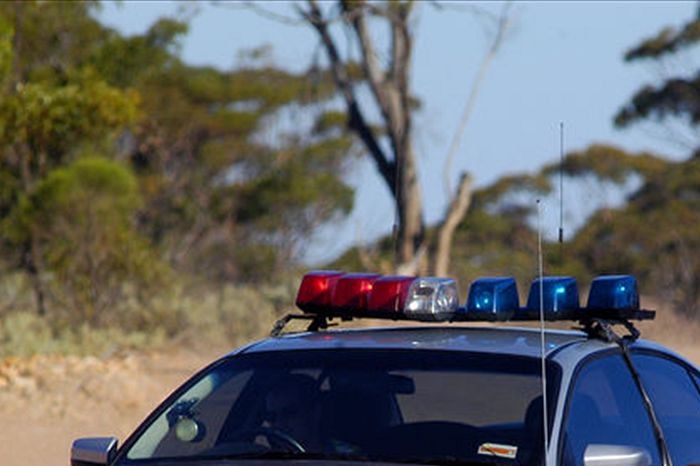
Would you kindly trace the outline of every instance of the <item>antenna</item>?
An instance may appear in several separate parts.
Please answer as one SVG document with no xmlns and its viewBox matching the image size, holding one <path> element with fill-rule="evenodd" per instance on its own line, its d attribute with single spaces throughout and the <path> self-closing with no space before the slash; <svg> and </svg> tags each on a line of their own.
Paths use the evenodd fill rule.
<svg viewBox="0 0 700 466">
<path fill-rule="evenodd" d="M 540 333 L 541 369 L 542 395 L 543 413 L 543 427 L 544 441 L 543 445 L 545 466 L 547 466 L 548 439 L 549 435 L 548 430 L 548 414 L 547 391 L 546 369 L 545 344 L 545 322 L 544 315 L 543 274 L 542 229 L 542 212 L 540 199 L 537 199 L 538 229 L 538 265 L 539 287 L 539 300 Z"/>
<path fill-rule="evenodd" d="M 559 183 L 560 211 L 558 239 L 560 244 L 563 244 L 563 213 L 564 195 L 563 188 L 564 154 L 564 123 L 560 121 L 560 153 L 559 176 Z"/>
<path fill-rule="evenodd" d="M 395 160 L 394 195 L 395 204 L 393 224 L 392 227 L 392 239 L 395 258 L 397 259 L 401 256 L 399 241 L 399 224 L 401 219 L 400 211 L 399 213 L 400 205 L 399 199 L 403 197 L 399 190 L 401 189 L 400 181 L 402 165 L 402 158 L 397 155 Z"/>
</svg>

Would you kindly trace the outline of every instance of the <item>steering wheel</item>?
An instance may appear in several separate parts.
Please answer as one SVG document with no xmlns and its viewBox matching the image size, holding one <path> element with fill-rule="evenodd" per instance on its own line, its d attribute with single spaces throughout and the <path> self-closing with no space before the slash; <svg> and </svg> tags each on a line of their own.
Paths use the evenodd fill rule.
<svg viewBox="0 0 700 466">
<path fill-rule="evenodd" d="M 253 439 L 259 436 L 265 437 L 270 444 L 276 443 L 282 448 L 288 451 L 302 453 L 306 452 L 306 448 L 297 440 L 288 433 L 274 428 L 261 426 L 257 428 L 244 431 L 237 435 L 238 438 Z"/>
</svg>

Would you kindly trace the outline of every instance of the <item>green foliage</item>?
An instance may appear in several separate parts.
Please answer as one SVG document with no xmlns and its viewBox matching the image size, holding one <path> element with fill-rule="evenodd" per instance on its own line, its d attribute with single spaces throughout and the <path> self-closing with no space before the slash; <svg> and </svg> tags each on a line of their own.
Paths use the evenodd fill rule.
<svg viewBox="0 0 700 466">
<path fill-rule="evenodd" d="M 317 118 L 313 129 L 314 133 L 321 135 L 333 130 L 343 129 L 347 124 L 348 118 L 346 112 L 333 111 L 329 111 L 323 113 Z"/>
<path fill-rule="evenodd" d="M 36 352 L 103 352 L 116 347 L 149 347 L 174 336 L 188 344 L 237 344 L 263 335 L 294 297 L 289 287 L 271 288 L 265 282 L 284 282 L 312 229 L 349 213 L 354 194 L 342 177 L 355 148 L 347 133 L 347 116 L 330 105 L 335 90 L 329 71 L 317 68 L 297 74 L 274 68 L 261 50 L 249 53 L 245 66 L 232 70 L 188 66 L 176 54 L 188 24 L 166 18 L 155 22 L 144 34 L 126 37 L 100 24 L 91 15 L 96 3 L 10 2 L 0 4 L 0 265 L 7 271 L 26 270 L 25 278 L 9 292 L 6 273 L 0 288 L 1 319 L 0 354 L 28 354 Z M 669 163 L 651 153 L 631 154 L 613 146 L 595 145 L 567 155 L 562 170 L 573 179 L 588 177 L 620 184 L 636 176 L 642 185 L 619 210 L 601 209 L 566 245 L 544 243 L 546 273 L 573 275 L 584 280 L 601 273 L 635 272 L 642 280 L 642 289 L 662 295 L 691 316 L 700 308 L 700 260 L 695 259 L 700 244 L 694 226 L 700 223 L 700 162 Z M 477 276 L 515 274 L 523 287 L 536 273 L 537 234 L 529 225 L 533 210 L 518 197 L 551 193 L 559 165 L 554 163 L 533 174 L 508 176 L 474 192 L 471 212 L 457 231 L 452 255 L 453 273 L 464 285 Z M 641 90 L 616 118 L 619 126 L 653 117 L 682 116 L 700 122 L 699 75 L 677 78 Z M 668 29 L 628 52 L 627 60 L 663 58 L 698 42 L 698 19 L 678 29 Z M 392 265 L 393 238 L 383 238 L 370 251 L 350 250 L 333 265 L 345 270 L 363 270 L 370 260 L 387 273 Z M 27 312 L 26 290 L 42 288 L 51 306 L 46 319 Z M 362 67 L 350 61 L 344 67 L 353 82 L 363 79 Z"/>
<path fill-rule="evenodd" d="M 107 311 L 117 306 L 129 283 L 141 290 L 145 290 L 157 283 L 164 270 L 150 250 L 146 241 L 136 231 L 133 219 L 140 202 L 136 180 L 127 168 L 109 160 L 98 158 L 83 158 L 63 168 L 55 169 L 36 185 L 35 189 L 21 198 L 17 207 L 4 223 L 5 237 L 18 246 L 32 238 L 43 253 L 40 261 L 52 275 L 51 283 L 56 285 L 55 298 L 67 300 L 66 304 L 73 312 L 69 320 L 83 321 L 93 325 L 105 324 L 110 321 Z"/>
<path fill-rule="evenodd" d="M 627 205 L 618 210 L 605 210 L 598 212 L 576 236 L 573 242 L 573 247 L 588 269 L 603 273 L 618 273 L 625 270 L 634 271 L 642 281 L 643 288 L 671 302 L 676 308 L 689 315 L 695 315 L 700 309 L 700 263 L 693 252 L 700 248 L 700 241 L 697 236 L 696 226 L 700 220 L 700 162 L 692 159 L 681 163 L 667 162 L 663 170 L 646 179 L 641 188 L 631 196 Z"/>
<path fill-rule="evenodd" d="M 12 40 L 14 35 L 14 31 L 10 23 L 5 19 L 0 17 L 0 83 L 4 83 L 6 80 L 10 72 L 14 55 L 12 45 Z"/>
<path fill-rule="evenodd" d="M 665 55 L 672 54 L 682 49 L 690 47 L 696 44 L 700 39 L 700 9 L 695 18 L 684 25 L 680 28 L 665 27 L 655 36 L 646 39 L 625 53 L 625 61 L 633 61 L 643 59 L 657 59 Z"/>
<path fill-rule="evenodd" d="M 121 91 L 95 79 L 89 73 L 77 76 L 74 81 L 62 86 L 40 83 L 30 83 L 18 86 L 17 92 L 4 99 L 0 104 L 0 115 L 2 119 L 2 125 L 0 129 L 0 143 L 7 145 L 25 145 L 37 158 L 43 154 L 52 158 L 57 162 L 80 143 L 97 139 L 135 120 L 137 113 L 138 96 L 134 93 Z"/>
<path fill-rule="evenodd" d="M 296 137 L 287 130 L 262 135 L 283 112 L 301 110 L 330 98 L 333 90 L 327 70 L 314 70 L 311 76 L 286 72 L 268 65 L 228 71 L 186 65 L 178 57 L 179 42 L 187 31 L 187 23 L 165 18 L 155 22 L 144 34 L 126 37 L 98 23 L 91 15 L 97 3 L 20 2 L 0 4 L 0 79 L 4 64 L 16 59 L 7 73 L 8 85 L 0 99 L 0 244 L 5 265 L 26 270 L 38 301 L 44 295 L 55 317 L 68 318 L 61 310 L 76 309 L 74 318 L 85 318 L 96 326 L 112 322 L 103 311 L 127 295 L 144 296 L 145 288 L 167 263 L 179 272 L 223 280 L 267 281 L 292 263 L 300 243 L 313 226 L 349 212 L 353 194 L 342 178 L 343 162 L 351 149 L 348 139 L 339 134 Z M 104 166 L 107 160 L 83 159 L 83 154 L 125 158 L 131 167 Z M 145 314 L 130 320 L 149 326 L 152 319 Z"/>
<path fill-rule="evenodd" d="M 498 203 L 507 197 L 507 195 L 520 191 L 540 193 L 542 195 L 548 194 L 553 188 L 549 179 L 544 173 L 533 175 L 527 174 L 506 176 L 499 179 L 491 185 L 481 189 L 477 190 L 473 193 L 473 204 L 478 208 L 483 208 Z"/>
<path fill-rule="evenodd" d="M 574 177 L 579 177 L 591 175 L 599 179 L 623 184 L 631 174 L 637 174 L 646 178 L 657 175 L 666 168 L 667 162 L 655 155 L 646 153 L 630 154 L 619 148 L 607 145 L 592 145 L 584 150 L 567 154 L 562 167 L 564 174 Z M 559 173 L 560 165 L 556 163 L 544 167 L 541 173 L 551 176 Z"/>
<path fill-rule="evenodd" d="M 673 117 L 685 118 L 693 127 L 700 122 L 700 73 L 694 73 L 690 76 L 686 76 L 683 68 L 681 76 L 670 76 L 658 86 L 648 85 L 637 91 L 630 101 L 619 111 L 614 120 L 616 126 L 624 127 L 641 120 L 648 120 L 653 118 L 658 121 Z M 657 35 L 643 41 L 638 45 L 630 49 L 625 56 L 625 61 L 635 61 L 643 59 L 652 60 L 662 60 L 668 56 L 698 44 L 700 40 L 700 14 L 678 29 L 666 27 Z"/>
<path fill-rule="evenodd" d="M 298 111 L 317 99 L 322 100 L 330 96 L 331 87 L 312 82 L 304 75 L 296 75 L 269 67 L 249 68 L 225 72 L 208 67 L 191 67 L 175 61 L 139 82 L 146 118 L 137 135 L 137 144 L 131 156 L 146 195 L 145 222 L 151 238 L 165 249 L 179 270 L 205 274 L 215 280 L 274 280 L 274 271 L 291 265 L 299 244 L 312 227 L 349 211 L 353 194 L 342 178 L 343 163 L 351 151 L 350 140 L 341 133 L 309 136 L 286 131 L 262 137 L 260 133 L 275 125 L 278 115 L 290 109 Z"/>
<path fill-rule="evenodd" d="M 105 38 L 102 44 L 87 51 L 86 56 L 81 59 L 82 63 L 94 69 L 109 83 L 115 86 L 123 88 L 132 86 L 160 72 L 163 68 L 174 65 L 177 61 L 172 53 L 178 49 L 179 40 L 187 33 L 188 25 L 175 20 L 163 18 L 157 21 L 143 35 L 124 38 L 115 31 L 105 31 Z"/>
<path fill-rule="evenodd" d="M 99 4 L 95 1 L 65 2 L 25 1 L 21 2 L 0 2 L 0 18 L 13 26 L 16 63 L 12 73 L 16 82 L 41 81 L 50 80 L 56 83 L 60 80 L 63 72 L 72 68 L 91 47 L 99 47 L 101 40 L 104 36 L 105 29 L 89 15 Z"/>
</svg>

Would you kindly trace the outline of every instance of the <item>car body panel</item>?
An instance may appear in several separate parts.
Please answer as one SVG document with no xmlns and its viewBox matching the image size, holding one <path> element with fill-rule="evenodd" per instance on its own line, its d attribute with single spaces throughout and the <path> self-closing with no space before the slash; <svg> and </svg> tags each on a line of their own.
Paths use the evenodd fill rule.
<svg viewBox="0 0 700 466">
<path fill-rule="evenodd" d="M 497 353 L 533 357 L 541 357 L 540 330 L 531 329 L 500 327 L 432 326 L 424 327 L 403 327 L 352 329 L 336 331 L 309 332 L 290 334 L 263 340 L 246 348 L 243 352 L 286 351 L 299 349 L 316 350 L 345 348 L 362 349 L 414 349 Z M 584 342 L 587 338 L 585 334 L 579 331 L 547 330 L 545 340 L 545 350 L 548 355 L 573 342 Z"/>
<path fill-rule="evenodd" d="M 255 342 L 230 352 L 213 362 L 212 366 L 222 360 L 252 353 L 337 350 L 341 349 L 438 351 L 492 354 L 524 357 L 536 359 L 541 358 L 542 338 L 540 330 L 536 328 L 497 327 L 493 326 L 470 326 L 443 324 L 431 326 L 405 326 L 334 330 L 285 334 Z M 556 400 L 547 400 L 548 404 L 556 404 L 547 453 L 547 464 L 558 465 L 559 441 L 566 411 L 566 400 L 577 371 L 589 359 L 607 354 L 622 352 L 619 344 L 589 337 L 581 331 L 551 330 L 545 331 L 544 344 L 546 358 L 559 366 L 561 370 Z M 629 344 L 632 350 L 653 351 L 676 359 L 694 367 L 680 356 L 655 343 L 641 340 Z M 223 461 L 206 460 L 196 463 L 203 465 L 236 464 L 247 465 L 270 464 L 271 460 L 236 459 Z M 283 465 L 318 464 L 318 460 L 303 460 L 275 459 L 274 464 Z M 346 466 L 373 464 L 394 464 L 373 462 L 324 460 L 324 464 L 342 464 Z M 171 463 L 164 461 L 156 463 L 165 466 Z M 121 450 L 116 457 L 123 458 Z"/>
</svg>

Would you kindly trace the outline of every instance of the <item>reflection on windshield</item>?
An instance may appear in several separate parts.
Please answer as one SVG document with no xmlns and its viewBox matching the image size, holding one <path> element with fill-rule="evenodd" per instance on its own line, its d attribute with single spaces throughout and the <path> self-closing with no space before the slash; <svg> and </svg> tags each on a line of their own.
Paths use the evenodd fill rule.
<svg viewBox="0 0 700 466">
<path fill-rule="evenodd" d="M 482 463 L 487 462 L 535 464 L 542 449 L 542 404 L 539 360 L 519 357 L 434 351 L 376 350 L 345 350 L 339 351 L 300 351 L 261 353 L 233 357 L 215 366 L 175 397 L 126 449 L 128 460 L 190 458 L 283 458 L 290 457 L 364 459 L 393 461 Z M 558 366 L 550 363 L 550 400 L 554 399 L 559 376 Z"/>
</svg>

